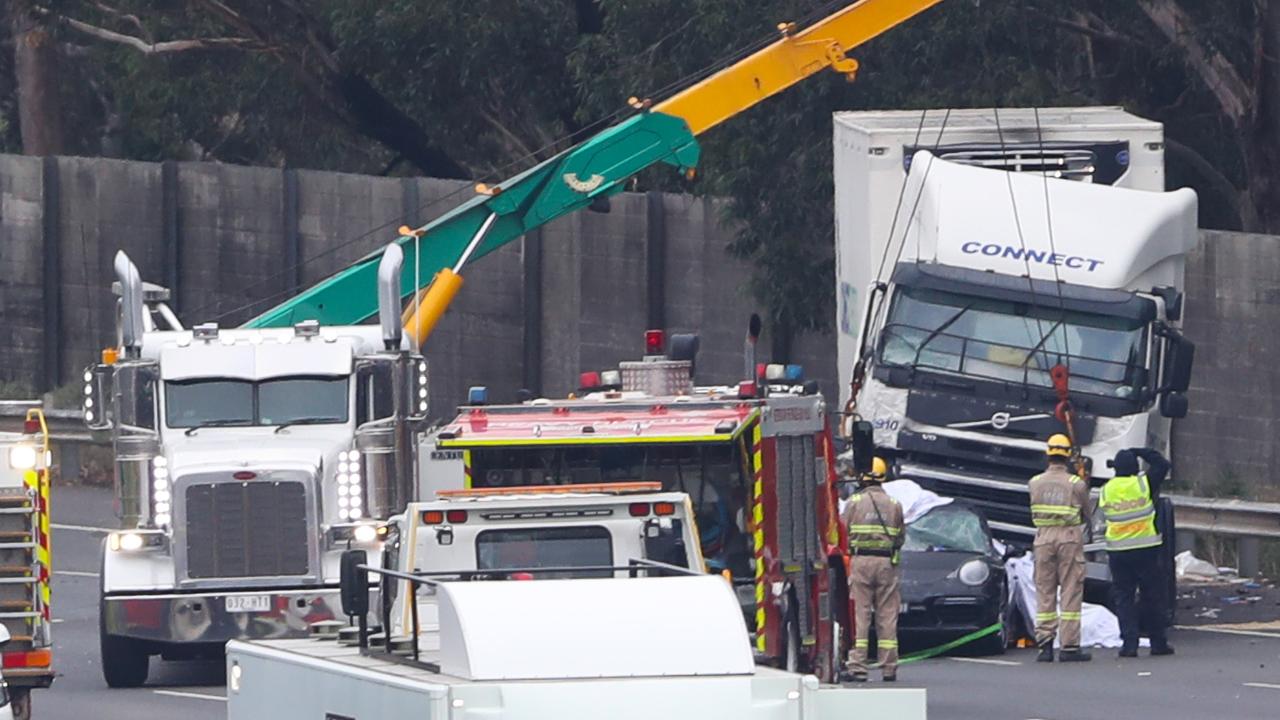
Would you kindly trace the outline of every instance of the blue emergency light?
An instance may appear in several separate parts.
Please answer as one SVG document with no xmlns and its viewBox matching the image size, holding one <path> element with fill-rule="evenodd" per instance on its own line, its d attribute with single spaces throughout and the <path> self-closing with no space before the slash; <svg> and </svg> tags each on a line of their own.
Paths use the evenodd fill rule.
<svg viewBox="0 0 1280 720">
<path fill-rule="evenodd" d="M 487 387 L 483 386 L 471 386 L 468 392 L 468 404 L 473 405 L 484 405 L 488 403 L 488 394 Z"/>
<path fill-rule="evenodd" d="M 785 369 L 785 377 L 787 381 L 798 384 L 803 382 L 804 377 L 803 366 L 796 364 L 788 364 Z"/>
</svg>

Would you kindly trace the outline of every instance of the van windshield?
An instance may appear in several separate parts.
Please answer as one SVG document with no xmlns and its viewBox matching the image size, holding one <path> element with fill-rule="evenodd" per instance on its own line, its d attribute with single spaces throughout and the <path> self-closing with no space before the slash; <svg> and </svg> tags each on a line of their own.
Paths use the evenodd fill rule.
<svg viewBox="0 0 1280 720">
<path fill-rule="evenodd" d="M 879 348 L 880 361 L 887 366 L 912 367 L 1047 387 L 1053 386 L 1049 370 L 1058 363 L 1070 367 L 1072 391 L 1123 398 L 1131 397 L 1145 384 L 1147 360 L 1145 324 L 1133 319 L 1052 308 L 1052 297 L 1044 299 L 1048 307 L 935 290 L 900 286 L 890 310 Z"/>
<path fill-rule="evenodd" d="M 257 382 L 227 378 L 169 381 L 165 383 L 166 401 L 166 419 L 169 427 L 178 428 L 299 424 L 338 424 L 347 422 L 349 416 L 348 377 L 307 377 L 276 378 Z"/>
</svg>

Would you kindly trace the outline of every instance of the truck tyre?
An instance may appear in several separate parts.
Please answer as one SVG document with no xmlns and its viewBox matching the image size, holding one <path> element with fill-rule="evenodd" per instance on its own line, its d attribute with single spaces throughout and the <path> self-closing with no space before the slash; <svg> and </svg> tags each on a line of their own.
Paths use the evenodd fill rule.
<svg viewBox="0 0 1280 720">
<path fill-rule="evenodd" d="M 32 713 L 31 694 L 30 689 L 13 689 L 11 696 L 11 703 L 10 707 L 13 715 L 14 720 L 30 720 Z"/>
<path fill-rule="evenodd" d="M 134 639 L 111 635 L 106 632 L 105 619 L 105 603 L 100 602 L 99 624 L 100 652 L 100 659 L 103 677 L 107 685 L 112 688 L 132 688 L 142 686 L 148 677 L 149 667 L 149 655 L 144 646 Z"/>
</svg>

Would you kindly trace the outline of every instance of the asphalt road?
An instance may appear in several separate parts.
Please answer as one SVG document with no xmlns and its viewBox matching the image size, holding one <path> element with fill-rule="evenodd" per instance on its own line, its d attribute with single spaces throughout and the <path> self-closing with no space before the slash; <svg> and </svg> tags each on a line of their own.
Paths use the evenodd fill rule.
<svg viewBox="0 0 1280 720">
<path fill-rule="evenodd" d="M 1129 716 L 1174 720 L 1212 718 L 1244 720 L 1277 718 L 1280 705 L 1280 631 L 1236 633 L 1178 630 L 1171 636 L 1179 654 L 1169 658 L 1142 657 L 1120 663 L 1113 650 L 1095 650 L 1093 663 L 1038 665 L 1031 650 L 1014 651 L 995 658 L 938 658 L 902 667 L 899 686 L 927 687 L 930 718 L 937 720 L 1109 720 Z M 185 720 L 225 718 L 225 686 L 220 665 L 208 663 L 168 663 L 153 659 L 151 678 L 146 688 L 110 691 L 101 679 L 97 641 L 98 554 L 102 533 L 92 529 L 114 526 L 110 492 L 95 488 L 57 487 L 53 494 L 55 664 L 60 674 L 53 688 L 35 695 L 34 717 L 43 720 L 137 720 L 148 717 L 181 717 Z"/>
</svg>

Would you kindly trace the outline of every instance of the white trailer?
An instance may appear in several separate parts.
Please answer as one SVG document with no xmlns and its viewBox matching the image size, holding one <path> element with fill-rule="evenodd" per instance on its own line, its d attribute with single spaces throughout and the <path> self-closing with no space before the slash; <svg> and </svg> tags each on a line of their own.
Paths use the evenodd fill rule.
<svg viewBox="0 0 1280 720">
<path fill-rule="evenodd" d="M 847 689 L 821 686 L 815 677 L 755 666 L 746 623 L 731 585 L 722 577 L 705 574 L 689 499 L 682 493 L 655 493 L 656 483 L 606 486 L 462 491 L 440 501 L 414 504 L 387 528 L 385 564 L 401 570 L 383 571 L 381 626 L 390 628 L 390 654 L 385 631 L 365 636 L 354 628 L 317 627 L 321 634 L 338 639 L 233 641 L 227 645 L 229 720 L 257 718 L 355 720 L 367 718 L 556 718 L 601 716 L 615 718 L 925 718 L 924 689 Z M 359 597 L 368 587 L 358 571 L 344 574 L 344 608 L 364 618 Z"/>
</svg>

